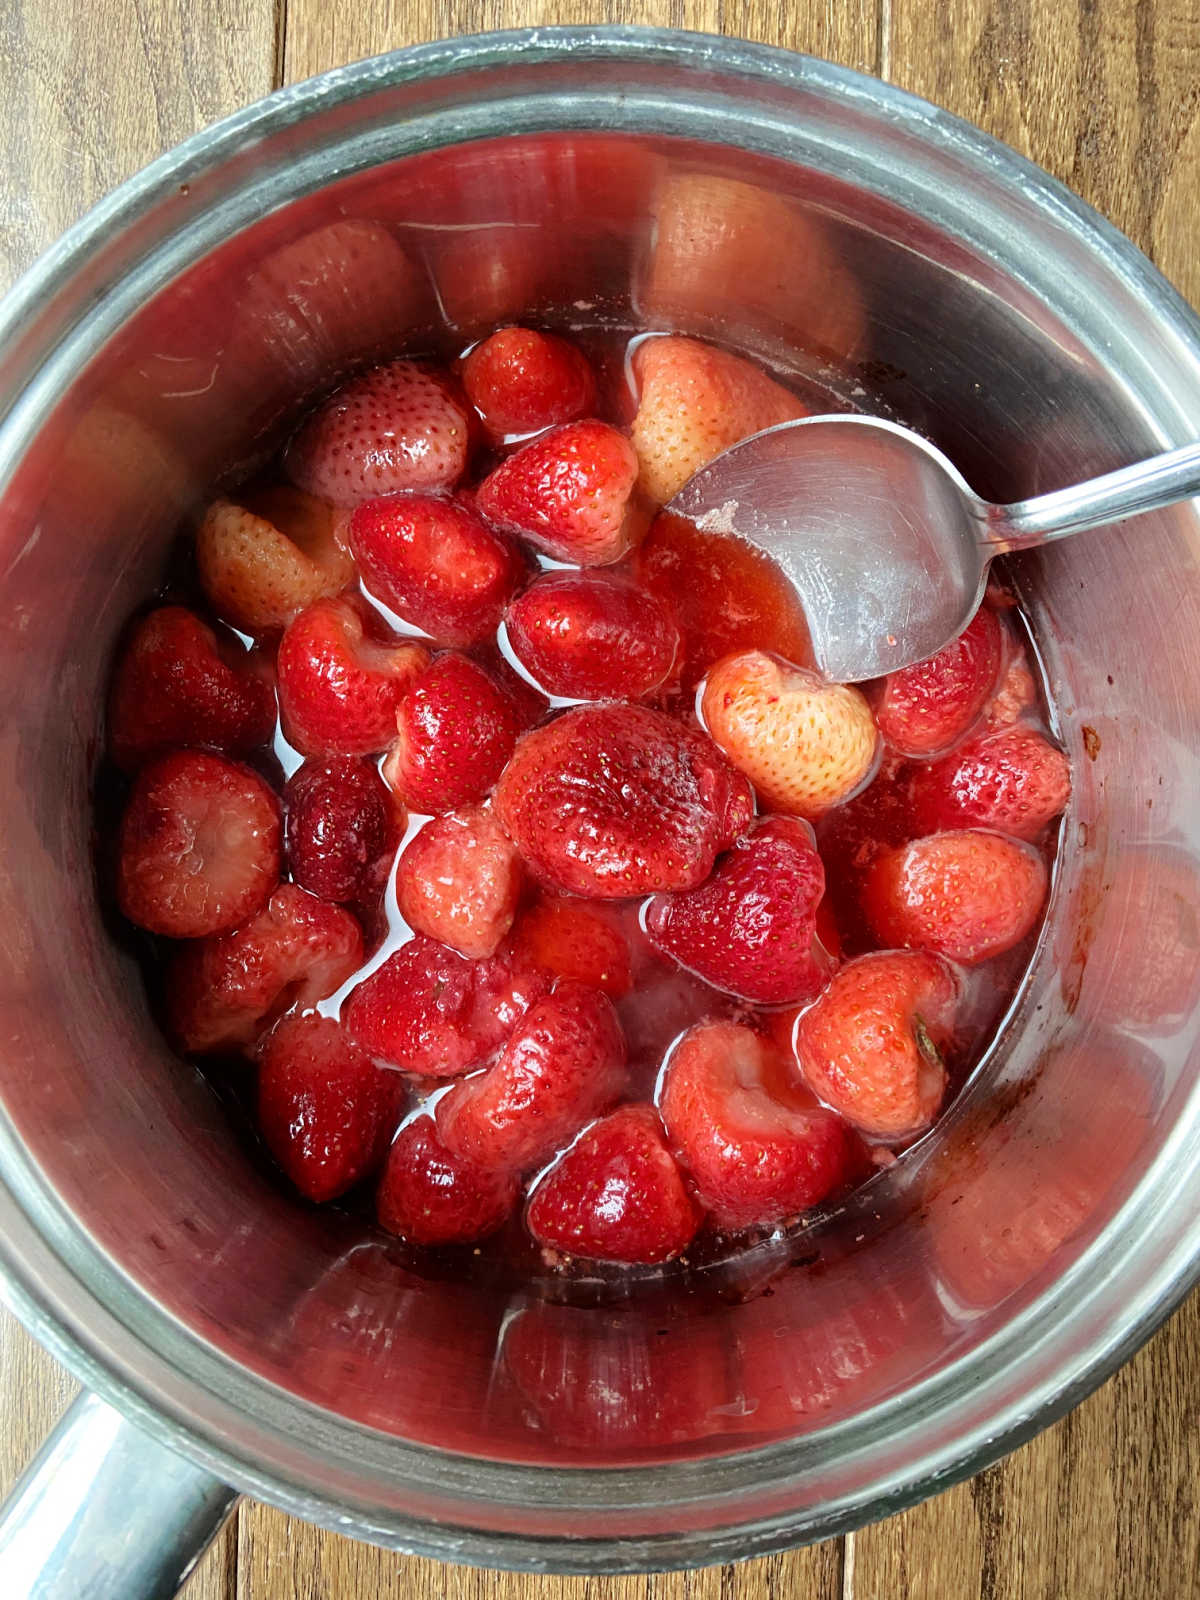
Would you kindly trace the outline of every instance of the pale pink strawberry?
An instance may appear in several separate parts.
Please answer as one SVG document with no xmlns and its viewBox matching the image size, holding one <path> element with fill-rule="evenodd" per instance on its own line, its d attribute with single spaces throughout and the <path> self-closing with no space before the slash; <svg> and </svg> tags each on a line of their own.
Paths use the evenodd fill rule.
<svg viewBox="0 0 1200 1600">
<path fill-rule="evenodd" d="M 331 505 L 287 486 L 281 486 L 244 497 L 242 504 L 219 498 L 209 506 L 196 535 L 196 558 L 200 581 L 220 618 L 252 634 L 282 629 L 305 607 L 322 597 L 339 593 L 354 579 L 353 561 L 341 540 L 341 522 Z"/>
<path fill-rule="evenodd" d="M 400 914 L 414 931 L 437 940 L 471 960 L 493 955 L 513 923 L 522 877 L 519 856 L 492 811 L 477 804 L 434 818 L 416 833 L 402 854 L 396 869 L 395 890 Z"/>
</svg>

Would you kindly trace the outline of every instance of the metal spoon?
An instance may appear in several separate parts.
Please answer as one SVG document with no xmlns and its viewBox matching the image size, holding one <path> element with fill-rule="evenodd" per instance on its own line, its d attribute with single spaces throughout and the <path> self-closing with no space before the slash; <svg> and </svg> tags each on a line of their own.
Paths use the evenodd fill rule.
<svg viewBox="0 0 1200 1600">
<path fill-rule="evenodd" d="M 904 426 L 865 416 L 832 414 L 782 424 L 740 441 L 695 474 L 667 508 L 703 525 L 742 535 L 772 555 L 793 580 L 805 608 L 817 665 L 832 680 L 850 682 L 873 678 L 931 656 L 963 630 L 980 602 L 991 558 L 1200 495 L 1200 443 L 1191 444 L 1081 484 L 1004 507 L 979 499 L 941 451 Z"/>
</svg>

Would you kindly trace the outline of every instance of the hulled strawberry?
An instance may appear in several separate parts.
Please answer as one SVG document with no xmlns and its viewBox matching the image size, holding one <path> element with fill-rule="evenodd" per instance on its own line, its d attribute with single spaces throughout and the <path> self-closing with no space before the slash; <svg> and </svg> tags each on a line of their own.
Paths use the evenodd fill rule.
<svg viewBox="0 0 1200 1600">
<path fill-rule="evenodd" d="M 496 438 L 531 433 L 588 416 L 596 398 L 596 385 L 589 361 L 578 348 L 563 338 L 521 326 L 502 327 L 472 348 L 463 365 L 463 387 L 490 434 Z"/>
<path fill-rule="evenodd" d="M 284 791 L 288 859 L 294 881 L 312 893 L 336 902 L 361 900 L 382 888 L 390 862 L 404 830 L 404 813 L 370 762 L 351 756 L 306 760 L 289 779 Z"/>
<path fill-rule="evenodd" d="M 520 914 L 513 932 L 513 947 L 527 963 L 554 978 L 572 979 L 593 986 L 617 1001 L 633 988 L 632 960 L 629 942 L 607 902 L 590 902 L 570 896 L 544 895 Z"/>
<path fill-rule="evenodd" d="M 509 608 L 506 619 L 508 641 L 518 661 L 546 693 L 574 700 L 637 699 L 647 694 L 667 679 L 675 659 L 679 635 L 667 611 L 651 594 L 624 578 L 606 572 L 551 572 L 537 579 Z"/>
<path fill-rule="evenodd" d="M 322 597 L 339 593 L 354 579 L 353 562 L 342 541 L 341 521 L 330 504 L 285 485 L 244 497 L 243 504 L 219 498 L 208 509 L 196 534 L 196 560 L 200 580 L 214 609 L 223 620 L 252 633 L 272 632 L 286 626 L 300 611 Z"/>
<path fill-rule="evenodd" d="M 878 686 L 874 698 L 875 719 L 883 737 L 897 754 L 922 758 L 940 754 L 968 732 L 981 715 L 997 683 L 1003 661 L 1004 636 L 994 610 L 984 605 L 961 635 L 929 659 L 888 675 Z"/>
<path fill-rule="evenodd" d="M 492 812 L 481 806 L 471 806 L 434 818 L 414 835 L 398 862 L 395 885 L 397 902 L 402 917 L 414 931 L 439 941 L 470 960 L 493 955 L 512 926 L 523 876 L 517 852 Z"/>
<path fill-rule="evenodd" d="M 386 1230 L 419 1245 L 431 1247 L 474 1242 L 496 1231 L 513 1211 L 518 1193 L 518 1178 L 508 1170 L 482 1165 L 452 1154 L 440 1140 L 432 1117 L 423 1114 L 404 1126 L 391 1147 L 377 1195 L 376 1210 L 379 1223 Z"/>
<path fill-rule="evenodd" d="M 1034 840 L 1066 807 L 1071 791 L 1070 765 L 1064 753 L 1028 724 L 1015 723 L 978 736 L 942 758 L 914 769 L 910 782 L 911 805 L 921 831 L 978 827 L 992 829 L 1026 840 Z"/>
<path fill-rule="evenodd" d="M 387 783 L 413 811 L 439 813 L 481 801 L 489 794 L 511 756 L 520 726 L 518 709 L 512 698 L 483 667 L 467 657 L 449 651 L 435 658 L 416 678 L 397 711 L 395 738 L 383 769 Z"/>
</svg>

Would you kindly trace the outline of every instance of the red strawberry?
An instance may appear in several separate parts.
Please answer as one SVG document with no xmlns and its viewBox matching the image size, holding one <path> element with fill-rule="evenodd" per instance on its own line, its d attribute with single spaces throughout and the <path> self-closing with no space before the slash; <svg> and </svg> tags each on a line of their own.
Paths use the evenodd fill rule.
<svg viewBox="0 0 1200 1600">
<path fill-rule="evenodd" d="M 911 1136 L 930 1126 L 940 1107 L 947 1082 L 942 1058 L 952 1038 L 958 994 L 953 973 L 941 959 L 925 950 L 868 953 L 840 969 L 825 991 L 799 1018 L 794 1036 L 795 1052 L 808 1085 L 826 1102 L 865 1134 L 883 1138 Z"/>
<path fill-rule="evenodd" d="M 759 548 L 736 536 L 699 529 L 694 523 L 668 512 L 660 512 L 634 557 L 634 571 L 639 581 L 655 594 L 674 617 L 681 634 L 681 688 L 689 694 L 715 662 L 726 655 L 753 649 L 766 651 L 798 666 L 812 665 L 809 633 L 795 587 L 775 561 Z"/>
<path fill-rule="evenodd" d="M 469 655 L 509 697 L 514 706 L 519 730 L 524 731 L 534 726 L 545 718 L 550 710 L 550 701 L 523 676 L 517 672 L 494 643 L 474 646 Z"/>
<path fill-rule="evenodd" d="M 404 619 L 444 645 L 466 646 L 492 635 L 526 568 L 518 552 L 506 538 L 490 529 L 470 506 L 458 500 L 430 494 L 414 493 L 367 500 L 356 507 L 349 522 L 349 540 L 367 590 Z"/>
<path fill-rule="evenodd" d="M 260 909 L 279 880 L 281 861 L 281 827 L 278 801 L 265 782 L 248 769 L 206 752 L 182 751 L 166 755 L 142 769 L 132 791 L 120 827 L 118 844 L 117 899 L 122 912 L 132 921 L 149 931 L 175 938 L 194 938 L 230 930 Z"/>
<path fill-rule="evenodd" d="M 572 898 L 546 897 L 527 909 L 518 919 L 513 936 L 514 949 L 533 966 L 555 978 L 573 979 L 598 988 L 615 1000 L 624 997 L 634 985 L 630 947 L 604 902 L 593 904 Z"/>
<path fill-rule="evenodd" d="M 353 990 L 342 1013 L 349 1035 L 376 1059 L 411 1074 L 436 1078 L 452 1077 L 477 1066 L 502 1045 L 528 1007 L 546 991 L 547 981 L 542 973 L 526 968 L 505 952 L 484 961 L 470 961 L 431 939 L 419 935 L 410 940 Z"/>
<path fill-rule="evenodd" d="M 920 832 L 973 827 L 987 828 L 1032 841 L 1065 808 L 1071 793 L 1070 765 L 1064 753 L 1027 724 L 1019 723 L 979 736 L 941 759 L 914 769 L 911 779 L 911 801 Z"/>
<path fill-rule="evenodd" d="M 334 903 L 363 899 L 380 888 L 405 824 L 404 814 L 372 764 L 360 758 L 338 757 L 304 761 L 288 782 L 285 791 L 287 853 L 292 876 L 301 887 Z"/>
<path fill-rule="evenodd" d="M 377 1197 L 377 1218 L 384 1229 L 422 1246 L 437 1246 L 471 1242 L 493 1233 L 505 1221 L 515 1206 L 519 1186 L 514 1174 L 469 1162 L 449 1152 L 438 1136 L 432 1117 L 423 1114 L 404 1127 L 391 1147 Z"/>
<path fill-rule="evenodd" d="M 470 960 L 492 956 L 512 925 L 521 884 L 521 866 L 515 850 L 491 810 L 472 805 L 433 819 L 416 833 L 401 856 L 396 873 L 396 897 L 401 916 L 418 933 L 436 939 Z"/>
<path fill-rule="evenodd" d="M 764 1004 L 795 1003 L 818 993 L 831 970 L 831 959 L 816 940 L 816 912 L 825 891 L 825 874 L 809 828 L 799 820 L 774 816 L 733 844 L 703 885 L 686 893 L 654 896 L 644 908 L 643 922 L 651 943 L 711 985 L 749 1000 Z"/>
<path fill-rule="evenodd" d="M 876 937 L 886 946 L 927 948 L 971 967 L 1015 947 L 1035 926 L 1047 894 L 1047 872 L 1041 855 L 1034 848 L 994 832 L 964 830 L 933 834 L 880 856 L 867 876 L 863 891 L 863 908 Z"/>
<path fill-rule="evenodd" d="M 397 1074 L 380 1069 L 346 1037 L 337 1021 L 314 1013 L 286 1016 L 265 1040 L 260 1058 L 257 1106 L 258 1123 L 266 1144 L 292 1183 L 308 1198 L 319 1203 L 338 1197 L 375 1169 L 382 1161 L 404 1098 L 404 1085 Z"/>
<path fill-rule="evenodd" d="M 242 505 L 218 499 L 209 508 L 196 535 L 196 560 L 201 583 L 216 612 L 225 620 L 246 631 L 261 633 L 285 627 L 301 610 L 323 596 L 339 593 L 354 579 L 353 562 L 340 540 L 341 521 L 329 504 L 285 485 L 244 497 Z"/>
<path fill-rule="evenodd" d="M 530 1170 L 549 1158 L 585 1124 L 615 1100 L 624 1081 L 625 1045 L 612 1003 L 598 991 L 568 980 L 530 1008 L 493 1065 L 485 1072 L 462 1082 L 437 1104 L 437 1130 L 448 1148 L 461 1157 L 498 1168 Z"/>
<path fill-rule="evenodd" d="M 485 669 L 465 656 L 449 652 L 438 656 L 422 671 L 400 705 L 396 718 L 396 737 L 383 769 L 386 781 L 411 809 L 433 815 L 483 800 L 497 781 L 512 753 L 519 729 L 518 711 L 512 699 Z"/>
<path fill-rule="evenodd" d="M 397 710 L 403 696 L 430 659 L 424 646 L 387 637 L 369 609 L 346 598 L 321 600 L 301 613 L 287 630 L 280 644 L 277 662 L 279 699 L 284 732 L 289 742 L 305 755 L 359 755 L 383 751 L 395 736 Z"/>
<path fill-rule="evenodd" d="M 591 1126 L 558 1160 L 532 1191 L 526 1214 L 527 1228 L 540 1244 L 572 1256 L 628 1263 L 658 1263 L 679 1255 L 693 1239 L 703 1214 L 692 1198 L 666 1142 L 657 1112 L 650 1105 L 629 1103 Z"/>
<path fill-rule="evenodd" d="M 993 610 L 983 606 L 962 634 L 930 659 L 887 675 L 876 691 L 874 709 L 879 730 L 893 751 L 909 757 L 929 757 L 948 749 L 978 721 L 998 680 L 1003 660 L 1004 642 L 1002 629 Z"/>
<path fill-rule="evenodd" d="M 363 963 L 363 942 L 359 923 L 347 912 L 286 883 L 277 888 L 263 909 L 231 933 L 190 944 L 176 955 L 166 977 L 168 1024 L 185 1049 L 198 1054 L 239 1049 L 252 1044 L 281 1012 L 291 1009 L 306 1010 L 335 992 Z"/>
<path fill-rule="evenodd" d="M 669 1058 L 661 1095 L 661 1111 L 672 1146 L 691 1175 L 701 1199 L 722 1227 L 735 1228 L 772 1223 L 795 1215 L 820 1202 L 849 1175 L 854 1148 L 845 1122 L 816 1102 L 790 1075 L 783 1058 L 760 1034 L 735 1022 L 717 1021 L 695 1026 L 681 1039 Z"/>
<path fill-rule="evenodd" d="M 647 694 L 665 680 L 675 659 L 678 637 L 674 622 L 653 595 L 623 578 L 605 572 L 551 572 L 538 579 L 512 603 L 505 618 L 509 642 L 519 662 L 547 693 L 576 700 L 635 699 Z"/>
<path fill-rule="evenodd" d="M 250 656 L 234 637 L 220 636 L 186 608 L 166 605 L 143 617 L 129 638 L 114 673 L 108 713 L 109 748 L 115 762 L 126 771 L 134 771 L 149 757 L 175 747 L 208 746 L 230 754 L 244 754 L 270 741 L 275 723 L 275 700 L 269 683 L 253 670 Z"/>
<path fill-rule="evenodd" d="M 640 462 L 640 483 L 646 494 L 657 504 L 666 504 L 699 468 L 741 439 L 770 426 L 808 414 L 810 408 L 750 362 L 693 339 L 671 336 L 643 341 L 634 357 L 634 374 L 639 386 L 639 405 L 630 436 Z"/>
<path fill-rule="evenodd" d="M 554 427 L 508 457 L 478 486 L 478 509 L 494 524 L 524 539 L 551 556 L 583 566 L 602 565 L 616 561 L 641 538 L 648 516 L 635 488 L 638 462 L 629 441 L 606 423 L 590 420 Z"/>
<path fill-rule="evenodd" d="M 587 416 L 595 404 L 596 386 L 590 365 L 580 350 L 560 337 L 512 325 L 498 330 L 475 346 L 464 362 L 462 377 L 467 396 L 479 412 L 488 431 L 495 437 L 526 434 Z"/>
<path fill-rule="evenodd" d="M 367 498 L 399 491 L 452 488 L 464 474 L 470 445 L 470 427 L 465 404 L 449 379 L 407 360 L 397 360 L 369 371 L 340 388 L 308 418 L 288 447 L 286 467 L 295 484 L 340 506 L 350 507 Z"/>
<path fill-rule="evenodd" d="M 498 783 L 496 801 L 499 818 L 533 870 L 549 885 L 573 893 L 609 899 L 698 886 L 710 872 L 716 855 L 744 831 L 752 818 L 753 804 L 748 785 L 724 761 L 710 740 L 663 714 L 634 704 L 575 708 L 523 737 Z"/>
</svg>

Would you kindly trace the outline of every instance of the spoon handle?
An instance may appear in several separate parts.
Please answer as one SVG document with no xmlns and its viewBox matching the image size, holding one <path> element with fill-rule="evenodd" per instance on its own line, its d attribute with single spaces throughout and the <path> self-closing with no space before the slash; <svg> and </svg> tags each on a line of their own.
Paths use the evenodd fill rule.
<svg viewBox="0 0 1200 1600">
<path fill-rule="evenodd" d="M 1102 526 L 1132 515 L 1164 507 L 1200 495 L 1200 442 L 1181 447 L 1083 483 L 1009 505 L 989 507 L 982 541 L 991 553 L 1028 548 L 1087 529 Z"/>
</svg>

